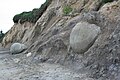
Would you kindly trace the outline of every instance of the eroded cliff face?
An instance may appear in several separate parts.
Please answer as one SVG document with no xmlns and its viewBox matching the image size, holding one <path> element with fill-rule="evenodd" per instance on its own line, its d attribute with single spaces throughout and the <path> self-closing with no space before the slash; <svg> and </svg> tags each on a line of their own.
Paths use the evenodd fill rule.
<svg viewBox="0 0 120 80">
<path fill-rule="evenodd" d="M 28 37 L 34 25 L 33 23 L 26 22 L 23 24 L 19 24 L 21 23 L 15 24 L 14 24 L 12 28 L 9 30 L 4 38 L 2 43 L 4 44 L 2 44 L 5 48 L 5 46 L 8 47 L 12 44 L 10 43 L 19 42 L 25 43 L 29 40 L 28 39 L 27 35 Z"/>
<path fill-rule="evenodd" d="M 16 41 L 24 43 L 28 42 L 32 40 L 33 42 L 36 38 L 36 37 L 41 36 L 38 34 L 44 33 L 44 30 L 46 33 L 46 29 L 50 28 L 50 27 L 58 24 L 59 23 L 60 25 L 64 23 L 64 25 L 72 18 L 76 16 L 81 14 L 82 11 L 85 12 L 97 10 L 97 8 L 101 6 L 100 3 L 102 3 L 98 0 L 97 1 L 87 0 L 83 0 L 81 1 L 77 0 L 71 1 L 73 0 L 52 0 L 52 3 L 51 4 L 44 13 L 35 24 L 27 22 L 26 22 L 23 24 L 17 23 L 19 24 L 15 23 L 11 29 L 5 37 L 3 41 L 3 45 L 5 46 L 8 45 L 8 44 Z M 72 11 L 68 16 L 64 16 L 63 9 L 63 8 L 68 5 L 71 6 L 73 10 Z M 27 32 L 27 36 L 26 38 L 26 34 Z M 11 35 L 11 37 L 8 36 Z M 35 39 L 32 38 L 34 38 L 35 36 Z"/>
<path fill-rule="evenodd" d="M 34 56 L 33 60 L 34 59 L 38 61 L 42 60 L 43 61 L 53 63 L 59 63 L 68 67 L 80 73 L 86 73 L 88 77 L 92 78 L 96 80 L 98 79 L 101 80 L 119 80 L 120 70 L 120 49 L 120 44 L 119 46 L 120 40 L 120 22 L 119 24 L 120 16 L 120 0 L 106 3 L 107 4 L 103 4 L 101 0 L 52 0 L 52 2 L 44 13 L 35 24 L 30 23 L 26 22 L 23 24 L 14 24 L 14 25 L 4 38 L 2 43 L 4 47 L 5 46 L 9 45 L 8 44 L 16 42 L 20 42 L 25 44 L 29 47 L 26 52 L 31 52 Z M 100 27 L 101 32 L 100 33 L 89 48 L 83 54 L 79 54 L 79 52 L 77 52 L 70 47 L 70 35 L 71 31 L 75 26 L 75 25 L 80 22 L 87 22 L 90 24 L 95 24 L 95 25 Z M 71 13 L 67 15 L 64 15 L 63 10 L 63 8 L 67 5 L 69 5 L 73 9 Z"/>
</svg>

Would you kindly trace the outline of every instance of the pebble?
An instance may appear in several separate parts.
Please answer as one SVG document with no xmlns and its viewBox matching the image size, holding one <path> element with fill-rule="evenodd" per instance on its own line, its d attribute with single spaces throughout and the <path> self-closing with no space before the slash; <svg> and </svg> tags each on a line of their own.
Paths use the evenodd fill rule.
<svg viewBox="0 0 120 80">
<path fill-rule="evenodd" d="M 29 57 L 33 54 L 30 52 L 25 56 Z"/>
</svg>

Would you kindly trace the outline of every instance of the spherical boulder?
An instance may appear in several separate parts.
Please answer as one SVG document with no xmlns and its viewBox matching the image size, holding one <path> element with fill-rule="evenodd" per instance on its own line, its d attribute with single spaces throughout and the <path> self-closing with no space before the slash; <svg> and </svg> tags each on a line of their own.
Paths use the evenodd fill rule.
<svg viewBox="0 0 120 80">
<path fill-rule="evenodd" d="M 79 22 L 79 23 L 75 25 L 75 26 L 72 30 L 70 36 L 70 45 L 73 50 L 78 53 L 83 53 L 89 49 L 93 44 L 95 41 L 97 37 L 100 32 L 100 27 L 94 24 L 91 24 L 87 22 Z"/>
<path fill-rule="evenodd" d="M 21 52 L 26 49 L 27 49 L 27 46 L 23 44 L 19 43 L 16 43 L 12 44 L 10 48 L 10 52 L 13 54 L 16 54 Z"/>
</svg>

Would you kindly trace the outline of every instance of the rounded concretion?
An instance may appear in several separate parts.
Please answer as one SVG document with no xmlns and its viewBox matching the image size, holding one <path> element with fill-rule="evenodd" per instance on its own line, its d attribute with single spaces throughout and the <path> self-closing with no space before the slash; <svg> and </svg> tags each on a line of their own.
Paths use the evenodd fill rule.
<svg viewBox="0 0 120 80">
<path fill-rule="evenodd" d="M 74 51 L 79 53 L 83 53 L 89 49 L 95 41 L 97 37 L 100 32 L 100 27 L 95 25 L 96 24 L 91 24 L 87 22 L 79 22 L 79 23 L 75 25 L 75 26 L 72 30 L 70 36 L 70 45 Z"/>
<path fill-rule="evenodd" d="M 15 43 L 11 45 L 10 50 L 11 53 L 16 54 L 21 52 L 26 49 L 28 49 L 26 48 L 28 47 L 23 44 L 19 43 Z"/>
</svg>

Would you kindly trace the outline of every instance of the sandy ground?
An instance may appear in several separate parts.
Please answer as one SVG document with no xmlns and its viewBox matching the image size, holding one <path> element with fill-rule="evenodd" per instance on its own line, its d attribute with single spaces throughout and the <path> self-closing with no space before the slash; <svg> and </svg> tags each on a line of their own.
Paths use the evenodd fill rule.
<svg viewBox="0 0 120 80">
<path fill-rule="evenodd" d="M 93 80 L 91 79 L 86 79 L 84 76 L 86 75 L 76 73 L 69 69 L 68 69 L 64 66 L 57 64 L 41 63 L 31 63 L 27 62 L 27 59 L 26 62 L 21 62 L 21 58 L 15 55 L 12 55 L 6 52 L 7 53 L 3 52 L 8 50 L 1 48 L 0 49 L 0 80 Z M 28 57 L 24 57 L 24 59 L 26 58 Z"/>
</svg>

